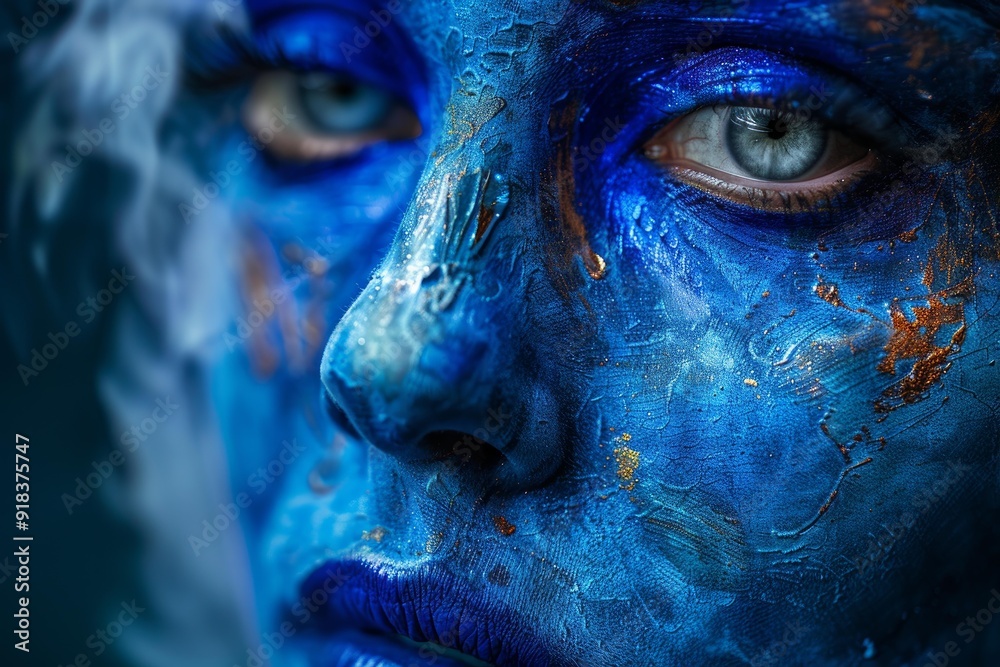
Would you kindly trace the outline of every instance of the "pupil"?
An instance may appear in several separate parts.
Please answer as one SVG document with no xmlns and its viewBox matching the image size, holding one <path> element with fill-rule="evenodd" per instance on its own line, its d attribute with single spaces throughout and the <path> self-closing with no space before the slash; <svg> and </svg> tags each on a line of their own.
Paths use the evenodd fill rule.
<svg viewBox="0 0 1000 667">
<path fill-rule="evenodd" d="M 330 87 L 330 91 L 334 96 L 349 99 L 355 96 L 358 92 L 358 88 L 355 82 L 348 80 L 342 80 L 332 84 Z"/>
<path fill-rule="evenodd" d="M 807 121 L 799 122 L 794 116 L 769 110 L 737 107 L 727 128 L 726 139 L 729 154 L 739 166 L 747 171 L 751 178 L 772 181 L 790 181 L 801 176 L 818 163 L 827 145 L 828 133 L 819 123 Z"/>
<path fill-rule="evenodd" d="M 784 137 L 788 133 L 784 123 L 778 118 L 774 118 L 769 121 L 767 129 L 768 137 L 773 140 L 778 140 Z"/>
</svg>

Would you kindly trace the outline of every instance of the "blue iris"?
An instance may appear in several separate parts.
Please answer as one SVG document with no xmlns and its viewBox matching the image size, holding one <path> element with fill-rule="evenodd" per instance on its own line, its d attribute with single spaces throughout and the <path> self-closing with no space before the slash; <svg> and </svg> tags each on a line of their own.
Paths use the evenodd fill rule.
<svg viewBox="0 0 1000 667">
<path fill-rule="evenodd" d="M 789 113 L 768 109 L 745 107 L 736 107 L 732 111 L 726 134 L 726 140 L 729 151 L 738 164 L 756 179 L 772 181 L 790 181 L 803 176 L 813 169 L 825 152 L 829 134 L 825 127 L 818 123 L 799 119 Z"/>
<path fill-rule="evenodd" d="M 332 134 L 342 134 L 366 131 L 379 127 L 386 119 L 395 105 L 391 95 L 380 88 L 363 83 L 352 77 L 342 74 L 312 73 L 299 78 L 299 90 L 303 108 L 311 121 L 317 128 Z"/>
</svg>

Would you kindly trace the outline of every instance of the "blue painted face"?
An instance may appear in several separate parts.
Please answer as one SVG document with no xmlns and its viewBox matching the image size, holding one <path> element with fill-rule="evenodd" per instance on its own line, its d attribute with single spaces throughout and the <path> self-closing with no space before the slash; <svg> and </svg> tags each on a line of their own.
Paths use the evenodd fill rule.
<svg viewBox="0 0 1000 667">
<path fill-rule="evenodd" d="M 249 303 L 266 310 L 273 289 L 279 316 L 245 338 L 217 390 L 234 406 L 235 480 L 275 453 L 245 449 L 263 433 L 334 442 L 311 471 L 268 488 L 269 502 L 253 505 L 263 630 L 288 634 L 282 657 L 307 656 L 310 664 L 684 665 L 851 664 L 920 664 L 951 644 L 966 658 L 986 659 L 997 648 L 963 619 L 992 603 L 996 560 L 998 345 L 998 14 L 970 3 L 809 2 L 513 2 L 402 0 L 368 5 L 329 2 L 249 2 L 253 37 L 214 58 L 259 68 L 243 109 L 246 129 L 225 155 L 243 155 L 231 194 L 248 222 Z M 317 425 L 319 377 L 334 427 Z M 272 374 L 266 383 L 243 385 L 244 366 Z"/>
</svg>

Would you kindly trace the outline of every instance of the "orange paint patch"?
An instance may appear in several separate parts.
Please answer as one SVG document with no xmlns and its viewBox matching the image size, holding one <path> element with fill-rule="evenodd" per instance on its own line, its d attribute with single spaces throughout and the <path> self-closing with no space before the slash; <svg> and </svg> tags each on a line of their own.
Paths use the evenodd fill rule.
<svg viewBox="0 0 1000 667">
<path fill-rule="evenodd" d="M 917 402 L 933 385 L 939 381 L 950 366 L 949 357 L 959 350 L 965 336 L 964 303 L 945 303 L 939 294 L 928 298 L 928 306 L 912 308 L 913 319 L 909 319 L 897 300 L 891 307 L 892 334 L 885 347 L 886 357 L 876 366 L 879 372 L 896 376 L 898 363 L 913 359 L 912 366 L 905 376 L 883 392 L 882 397 L 875 402 L 876 412 L 885 413 L 902 406 Z M 958 326 L 944 345 L 940 343 L 939 336 L 946 325 Z"/>
<path fill-rule="evenodd" d="M 474 243 L 478 243 L 483 237 L 489 228 L 494 216 L 494 209 L 485 205 L 480 205 L 477 222 L 477 227 L 474 239 Z"/>
<path fill-rule="evenodd" d="M 574 257 L 579 256 L 587 272 L 592 279 L 599 280 L 604 277 L 606 270 L 606 261 L 591 248 L 585 222 L 575 207 L 576 191 L 575 174 L 573 166 L 572 127 L 577 115 L 578 105 L 572 102 L 550 116 L 549 133 L 558 138 L 556 142 L 557 151 L 553 167 L 542 175 L 547 187 L 554 191 L 557 206 L 547 206 L 546 219 L 561 221 L 563 245 L 559 268 L 565 271 L 572 265 Z M 572 290 L 566 279 L 562 278 L 559 282 L 565 283 L 562 290 L 565 295 Z"/>
</svg>

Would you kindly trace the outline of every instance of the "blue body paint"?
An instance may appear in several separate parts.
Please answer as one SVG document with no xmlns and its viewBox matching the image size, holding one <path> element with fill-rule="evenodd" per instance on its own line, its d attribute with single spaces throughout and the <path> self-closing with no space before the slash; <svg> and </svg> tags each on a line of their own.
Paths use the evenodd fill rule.
<svg viewBox="0 0 1000 667">
<path fill-rule="evenodd" d="M 392 634 L 429 641 L 496 664 L 657 665 L 885 664 L 918 665 L 959 639 L 966 660 L 996 660 L 997 642 L 966 643 L 955 626 L 996 587 L 997 396 L 998 186 L 996 17 L 935 3 L 899 15 L 888 3 L 402 2 L 349 8 L 331 2 L 250 2 L 254 48 L 278 67 L 342 71 L 386 89 L 410 105 L 423 126 L 420 138 L 373 144 L 348 157 L 303 166 L 261 156 L 242 173 L 231 206 L 245 214 L 250 263 L 266 289 L 293 286 L 280 310 L 217 371 L 216 396 L 233 449 L 231 475 L 239 486 L 292 435 L 316 446 L 250 510 L 262 628 L 290 619 L 298 633 L 280 664 L 351 664 L 366 652 L 408 655 Z M 881 154 L 877 169 L 807 204 L 740 200 L 691 183 L 643 150 L 658 131 L 697 108 L 768 103 L 862 134 Z M 374 639 L 343 635 L 345 626 L 378 633 Z M 247 442 L 267 446 L 248 456 Z"/>
</svg>

